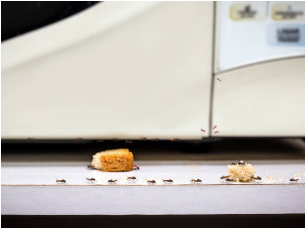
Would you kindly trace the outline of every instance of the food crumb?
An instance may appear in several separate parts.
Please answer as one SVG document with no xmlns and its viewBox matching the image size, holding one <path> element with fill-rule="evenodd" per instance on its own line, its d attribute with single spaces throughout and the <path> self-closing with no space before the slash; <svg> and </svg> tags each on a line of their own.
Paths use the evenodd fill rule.
<svg viewBox="0 0 307 230">
<path fill-rule="evenodd" d="M 275 181 L 275 178 L 272 176 L 268 176 L 263 180 L 267 182 Z"/>
<path fill-rule="evenodd" d="M 296 178 L 300 178 L 300 173 L 298 173 L 300 172 L 296 173 L 294 177 Z"/>
</svg>

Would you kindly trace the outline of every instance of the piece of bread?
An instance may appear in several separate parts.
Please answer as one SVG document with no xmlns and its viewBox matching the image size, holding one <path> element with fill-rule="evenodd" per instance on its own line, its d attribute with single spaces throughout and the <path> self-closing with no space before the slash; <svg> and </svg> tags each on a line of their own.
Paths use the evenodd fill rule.
<svg viewBox="0 0 307 230">
<path fill-rule="evenodd" d="M 133 170 L 134 162 L 133 154 L 127 149 L 116 149 L 114 150 L 110 150 L 99 152 L 94 155 L 93 154 L 92 166 L 97 169 L 109 172 L 129 171 Z"/>
<path fill-rule="evenodd" d="M 228 165 L 229 179 L 231 179 L 236 182 L 247 182 L 253 179 L 254 176 L 256 172 L 256 169 L 250 164 L 245 163 L 242 161 L 241 161 L 237 164 Z"/>
</svg>

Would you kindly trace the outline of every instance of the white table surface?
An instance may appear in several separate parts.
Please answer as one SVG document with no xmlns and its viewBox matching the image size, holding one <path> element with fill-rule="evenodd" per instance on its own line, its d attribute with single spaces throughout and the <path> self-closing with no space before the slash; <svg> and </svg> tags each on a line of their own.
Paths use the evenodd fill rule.
<svg viewBox="0 0 307 230">
<path fill-rule="evenodd" d="M 261 176 L 263 180 L 247 183 L 226 182 L 219 178 L 224 175 L 228 175 L 227 166 L 231 161 L 218 159 L 223 153 L 216 153 L 216 159 L 209 154 L 210 160 L 204 159 L 202 154 L 197 161 L 195 156 L 185 159 L 181 156 L 165 160 L 165 156 L 171 156 L 167 153 L 163 154 L 162 150 L 155 150 L 161 158 L 150 155 L 150 160 L 141 157 L 134 163 L 140 166 L 140 170 L 134 170 L 130 172 L 109 172 L 87 169 L 88 161 L 83 161 L 83 157 L 70 155 L 71 159 L 81 158 L 81 160 L 62 159 L 63 155 L 44 155 L 44 159 L 36 158 L 28 153 L 20 157 L 14 157 L 11 153 L 2 157 L 1 181 L 2 185 L 2 215 L 129 215 L 200 214 L 282 214 L 305 213 L 305 164 L 304 157 L 293 156 L 304 149 L 304 145 L 300 145 L 299 150 L 289 148 L 290 154 L 273 155 L 247 161 L 255 166 L 257 171 L 256 176 Z M 294 183 L 288 180 L 300 172 L 300 180 Z M 66 180 L 67 184 L 55 184 L 55 177 Z M 203 180 L 199 185 L 190 183 L 191 178 Z M 173 179 L 175 183 L 169 184 L 163 183 L 161 179 Z M 134 182 L 126 181 L 127 176 L 134 176 L 138 179 Z M 87 183 L 85 177 L 94 177 L 97 182 Z M 156 179 L 157 185 L 148 185 L 147 180 Z M 106 182 L 110 179 L 118 179 L 117 183 L 113 185 Z M 237 155 L 233 153 L 226 158 L 237 159 Z M 267 175 L 276 179 L 272 181 L 266 180 Z M 248 155 L 242 160 L 255 158 Z M 273 160 L 275 156 L 283 156 Z M 259 155 L 263 154 L 263 150 Z"/>
</svg>

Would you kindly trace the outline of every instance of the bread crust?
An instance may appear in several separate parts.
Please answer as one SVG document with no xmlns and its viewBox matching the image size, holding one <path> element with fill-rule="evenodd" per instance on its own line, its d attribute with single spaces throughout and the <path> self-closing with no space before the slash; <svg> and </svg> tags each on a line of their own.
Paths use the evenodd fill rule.
<svg viewBox="0 0 307 230">
<path fill-rule="evenodd" d="M 134 160 L 133 154 L 127 149 L 117 149 L 113 150 L 110 150 L 99 152 L 94 155 L 93 154 L 92 166 L 93 166 L 97 169 L 102 170 L 108 172 L 112 172 L 129 171 L 133 170 Z"/>
</svg>

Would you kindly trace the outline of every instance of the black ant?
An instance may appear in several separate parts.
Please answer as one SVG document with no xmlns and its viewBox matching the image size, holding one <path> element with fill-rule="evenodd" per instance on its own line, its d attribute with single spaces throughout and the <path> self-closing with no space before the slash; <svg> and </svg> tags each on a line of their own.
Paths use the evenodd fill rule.
<svg viewBox="0 0 307 230">
<path fill-rule="evenodd" d="M 87 178 L 86 176 L 86 180 L 90 182 L 93 182 L 97 180 L 94 178 Z"/>
<path fill-rule="evenodd" d="M 155 184 L 157 182 L 154 180 L 148 180 L 147 183 L 150 184 Z"/>
<path fill-rule="evenodd" d="M 95 169 L 95 167 L 91 165 L 88 165 L 87 168 L 90 169 Z"/>
<path fill-rule="evenodd" d="M 227 178 L 226 177 L 226 181 L 235 181 L 233 179 Z"/>
<path fill-rule="evenodd" d="M 166 183 L 173 183 L 173 180 L 171 179 L 165 179 L 167 180 L 163 179 L 163 182 Z"/>
<path fill-rule="evenodd" d="M 219 179 L 224 179 L 229 178 L 229 175 L 225 176 L 223 176 Z"/>
<path fill-rule="evenodd" d="M 298 181 L 300 179 L 295 178 L 297 179 L 294 178 L 291 178 L 290 181 Z"/>
<path fill-rule="evenodd" d="M 259 176 L 255 177 L 252 178 L 255 180 L 261 180 L 263 179 Z"/>
<path fill-rule="evenodd" d="M 130 177 L 127 177 L 127 180 L 136 180 L 136 177 L 134 176 Z"/>
<path fill-rule="evenodd" d="M 139 170 L 140 169 L 139 166 L 135 165 L 134 164 L 134 169 Z"/>
<path fill-rule="evenodd" d="M 196 183 L 201 183 L 202 181 L 203 180 L 199 179 L 194 180 L 196 179 L 191 179 L 191 182 Z"/>
<path fill-rule="evenodd" d="M 64 179 L 58 180 L 56 177 L 56 183 L 66 183 L 66 180 Z"/>
<path fill-rule="evenodd" d="M 108 183 L 112 183 L 114 184 L 118 181 L 116 180 L 114 180 L 110 179 L 109 181 L 108 179 Z"/>
</svg>

